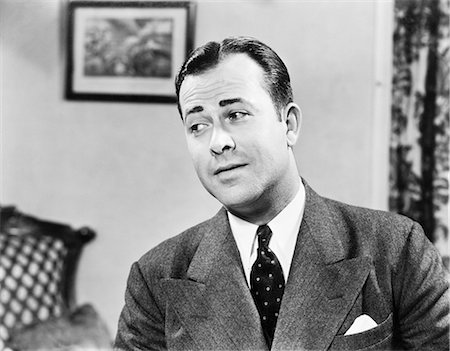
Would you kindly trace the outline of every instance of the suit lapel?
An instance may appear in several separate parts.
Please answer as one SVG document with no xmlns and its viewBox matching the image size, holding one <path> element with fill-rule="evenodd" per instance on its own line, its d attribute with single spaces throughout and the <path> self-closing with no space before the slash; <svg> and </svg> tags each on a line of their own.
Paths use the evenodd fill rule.
<svg viewBox="0 0 450 351">
<path fill-rule="evenodd" d="M 229 226 L 226 212 L 223 208 L 203 229 L 205 233 L 192 260 L 187 273 L 187 280 L 181 279 L 168 279 L 164 282 L 168 296 L 182 324 L 200 349 L 235 349 L 262 350 L 267 349 L 260 325 L 259 316 L 255 306 L 245 278 L 239 253 Z"/>
<path fill-rule="evenodd" d="M 346 260 L 341 242 L 336 237 L 336 233 L 343 229 L 336 226 L 325 202 L 306 185 L 306 199 L 305 210 L 283 299 L 272 349 L 277 350 L 325 350 L 331 343 L 339 328 L 353 304 L 365 281 L 371 267 L 371 260 L 366 257 L 358 257 Z"/>
</svg>

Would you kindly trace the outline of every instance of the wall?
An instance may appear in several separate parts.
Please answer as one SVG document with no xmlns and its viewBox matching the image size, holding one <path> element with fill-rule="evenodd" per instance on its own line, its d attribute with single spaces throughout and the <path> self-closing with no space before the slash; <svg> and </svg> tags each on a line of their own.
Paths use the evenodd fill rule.
<svg viewBox="0 0 450 351">
<path fill-rule="evenodd" d="M 64 73 L 64 3 L 56 0 L 1 0 L 1 146 L 1 204 L 16 204 L 21 210 L 49 219 L 70 223 L 74 226 L 89 225 L 97 231 L 98 237 L 85 251 L 81 261 L 78 279 L 78 301 L 94 303 L 114 334 L 122 303 L 126 279 L 131 263 L 157 243 L 214 214 L 220 206 L 202 188 L 196 177 L 185 146 L 183 130 L 175 105 L 90 102 L 67 101 L 63 99 Z M 252 35 L 268 43 L 284 58 L 292 76 L 294 93 L 304 112 L 304 125 L 296 153 L 302 174 L 319 193 L 358 205 L 385 208 L 384 199 L 377 199 L 375 195 L 386 191 L 387 180 L 385 151 L 372 127 L 389 118 L 377 107 L 376 87 L 383 83 L 376 82 L 374 49 L 377 41 L 375 26 L 377 7 L 373 1 L 200 1 L 197 7 L 196 44 L 231 35 Z"/>
</svg>

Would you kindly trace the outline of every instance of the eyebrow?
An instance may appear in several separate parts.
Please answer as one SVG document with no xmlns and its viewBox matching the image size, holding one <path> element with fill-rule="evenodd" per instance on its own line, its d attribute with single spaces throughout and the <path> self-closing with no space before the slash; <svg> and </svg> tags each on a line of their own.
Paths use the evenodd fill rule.
<svg viewBox="0 0 450 351">
<path fill-rule="evenodd" d="M 230 98 L 232 99 L 227 99 L 219 101 L 219 106 L 222 107 L 236 103 L 242 103 L 246 101 L 241 98 Z M 191 114 L 201 112 L 205 109 L 201 106 L 196 106 L 194 107 L 189 109 L 186 113 L 186 117 Z"/>
<path fill-rule="evenodd" d="M 186 112 L 186 117 L 190 114 L 201 112 L 204 110 L 202 106 L 196 106 L 190 109 Z"/>
<path fill-rule="evenodd" d="M 233 98 L 231 99 L 222 100 L 219 102 L 219 106 L 223 107 L 228 105 L 236 103 L 240 103 L 244 101 L 243 100 L 242 98 Z"/>
</svg>

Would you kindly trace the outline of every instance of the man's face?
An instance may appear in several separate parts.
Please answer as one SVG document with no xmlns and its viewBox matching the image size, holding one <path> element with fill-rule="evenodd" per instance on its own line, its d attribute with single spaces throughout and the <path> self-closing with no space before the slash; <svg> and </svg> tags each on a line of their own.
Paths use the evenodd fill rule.
<svg viewBox="0 0 450 351">
<path fill-rule="evenodd" d="M 204 187 L 228 209 L 237 211 L 257 208 L 263 201 L 271 201 L 273 196 L 279 196 L 288 185 L 286 180 L 289 166 L 289 152 L 286 134 L 288 129 L 283 117 L 281 121 L 270 96 L 265 88 L 262 68 L 246 54 L 230 54 L 214 68 L 199 75 L 188 75 L 181 85 L 180 96 L 180 103 L 188 147 L 198 176 Z"/>
</svg>

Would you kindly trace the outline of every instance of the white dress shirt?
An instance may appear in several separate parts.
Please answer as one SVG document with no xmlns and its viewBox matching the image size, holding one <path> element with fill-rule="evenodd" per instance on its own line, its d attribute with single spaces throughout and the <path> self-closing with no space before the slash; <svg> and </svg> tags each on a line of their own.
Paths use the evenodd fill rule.
<svg viewBox="0 0 450 351">
<path fill-rule="evenodd" d="M 273 233 L 269 245 L 270 249 L 275 253 L 281 265 L 285 280 L 287 280 L 293 256 L 298 234 L 303 216 L 305 204 L 305 189 L 303 184 L 300 180 L 300 186 L 296 195 L 290 203 L 274 218 L 267 224 Z M 258 242 L 256 233 L 258 226 L 242 219 L 228 212 L 229 221 L 233 235 L 239 250 L 248 286 L 250 286 L 250 274 L 252 266 L 257 256 L 257 252 Z"/>
</svg>

